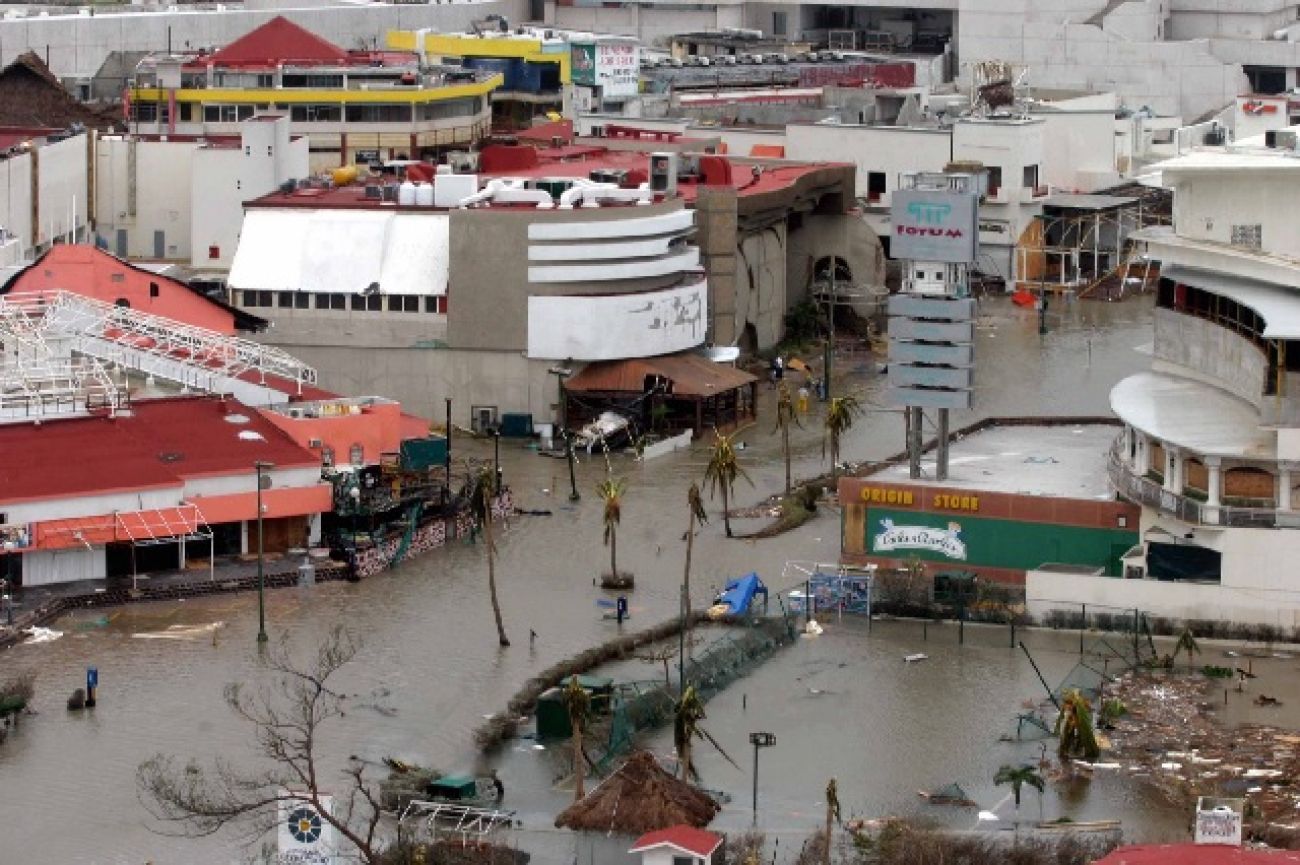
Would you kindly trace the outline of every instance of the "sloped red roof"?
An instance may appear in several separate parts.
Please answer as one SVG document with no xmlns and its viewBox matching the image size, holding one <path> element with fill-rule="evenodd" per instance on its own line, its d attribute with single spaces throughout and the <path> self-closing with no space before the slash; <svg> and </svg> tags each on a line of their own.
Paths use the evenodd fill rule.
<svg viewBox="0 0 1300 865">
<path fill-rule="evenodd" d="M 686 825 L 679 825 L 645 834 L 635 842 L 629 853 L 637 853 L 660 846 L 669 845 L 703 858 L 709 857 L 723 841 L 722 836 L 712 832 Z"/>
<path fill-rule="evenodd" d="M 687 352 L 670 355 L 590 363 L 565 383 L 565 390 L 580 392 L 619 392 L 640 393 L 644 391 L 646 377 L 652 375 L 662 376 L 672 383 L 672 394 L 679 396 L 709 397 L 747 385 L 757 380 L 754 376 L 737 368 L 717 363 L 695 354 Z"/>
<path fill-rule="evenodd" d="M 235 401 L 209 397 L 178 397 L 134 402 L 131 412 L 114 419 L 103 416 L 0 425 L 0 452 L 8 457 L 0 461 L 0 503 L 92 495 L 124 490 L 181 487 L 185 478 L 253 472 L 254 461 L 270 461 L 280 468 L 319 466 L 319 456 L 296 443 L 257 412 Z M 241 416 L 238 424 L 227 420 L 228 414 Z"/>
<path fill-rule="evenodd" d="M 1275 865 L 1292 865 L 1300 862 L 1300 851 L 1270 851 L 1249 850 L 1238 847 L 1218 845 L 1198 845 L 1190 843 L 1124 846 L 1097 861 L 1094 865 Z"/>
<path fill-rule="evenodd" d="M 279 63 L 298 65 L 346 65 L 349 57 L 345 50 L 282 16 L 276 17 L 213 53 L 208 61 L 217 66 L 270 66 Z"/>
</svg>

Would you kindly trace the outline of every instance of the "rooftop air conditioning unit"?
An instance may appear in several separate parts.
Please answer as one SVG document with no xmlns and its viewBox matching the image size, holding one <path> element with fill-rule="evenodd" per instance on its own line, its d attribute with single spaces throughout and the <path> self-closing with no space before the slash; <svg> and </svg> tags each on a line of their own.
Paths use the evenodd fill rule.
<svg viewBox="0 0 1300 865">
<path fill-rule="evenodd" d="M 307 445 L 311 448 L 316 448 L 318 449 L 322 447 L 322 440 L 318 438 L 310 438 Z"/>
</svg>

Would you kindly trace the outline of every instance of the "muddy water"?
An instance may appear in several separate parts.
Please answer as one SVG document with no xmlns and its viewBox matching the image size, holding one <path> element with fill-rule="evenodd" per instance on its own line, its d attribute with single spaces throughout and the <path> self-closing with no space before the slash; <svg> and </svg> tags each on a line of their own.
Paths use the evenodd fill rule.
<svg viewBox="0 0 1300 865">
<path fill-rule="evenodd" d="M 498 649 L 486 594 L 482 547 L 457 545 L 366 583 L 273 591 L 267 600 L 271 631 L 304 646 L 343 623 L 366 641 L 341 688 L 353 697 L 321 747 L 329 763 L 391 755 L 453 769 L 475 769 L 469 733 L 485 714 L 496 710 L 523 681 L 551 663 L 614 633 L 617 625 L 600 617 L 593 577 L 608 564 L 594 488 L 604 461 L 584 459 L 578 469 L 581 502 L 569 504 L 564 463 L 503 445 L 503 468 L 522 508 L 552 510 L 552 516 L 515 518 L 499 543 L 502 604 L 513 647 Z M 136 797 L 133 774 L 140 761 L 156 752 L 254 762 L 247 733 L 224 708 L 220 694 L 227 681 L 259 682 L 255 595 L 139 606 L 115 611 L 106 627 L 75 616 L 57 625 L 68 635 L 51 644 L 19 647 L 0 656 L 0 670 L 38 670 L 38 713 L 0 747 L 0 862 L 238 862 L 245 853 L 228 834 L 196 841 L 160 837 Z M 838 775 L 845 809 L 865 816 L 917 807 L 915 790 L 958 781 L 983 803 L 993 806 L 1006 796 L 989 781 L 999 764 L 1038 753 L 997 742 L 1022 700 L 1039 694 L 1031 671 L 1000 634 L 976 634 L 959 650 L 952 632 L 931 632 L 925 644 L 908 625 L 847 623 L 790 649 L 711 703 L 709 725 L 744 771 L 707 752 L 701 755 L 706 781 L 736 796 L 720 826 L 747 825 L 751 728 L 777 732 L 779 745 L 763 755 L 759 795 L 772 830 L 799 832 L 813 819 L 827 776 Z M 1110 385 L 1148 363 L 1134 348 L 1149 341 L 1149 303 L 1054 305 L 1050 334 L 1040 338 L 1034 314 L 999 301 L 984 303 L 979 336 L 978 414 L 1105 414 Z M 648 626 L 675 613 L 682 563 L 685 488 L 701 472 L 705 454 L 700 447 L 642 465 L 616 455 L 613 467 L 630 481 L 619 538 L 619 566 L 637 574 L 631 626 Z M 726 540 L 715 517 L 695 545 L 695 601 L 729 576 L 756 568 L 775 583 L 785 560 L 836 558 L 838 520 L 826 512 L 794 533 L 759 543 Z M 1044 797 L 1044 812 L 1090 818 L 1122 815 L 1134 835 L 1162 838 L 1184 824 L 1116 781 L 1103 781 L 1079 801 Z M 529 749 L 508 752 L 501 763 L 511 799 L 532 826 L 547 826 L 565 793 L 553 790 L 549 755 Z M 853 461 L 899 451 L 903 427 L 897 413 L 871 410 L 852 430 L 843 455 Z M 742 436 L 754 488 L 740 487 L 742 504 L 775 489 L 783 473 L 767 420 Z M 69 716 L 62 704 L 89 664 L 100 668 L 100 705 L 92 712 Z M 796 437 L 796 476 L 822 471 L 820 432 L 814 417 Z M 1074 663 L 1066 645 L 1047 633 L 1029 638 L 1042 651 L 1049 680 Z M 527 841 L 544 861 L 573 861 L 568 838 L 538 831 Z M 877 402 L 882 382 L 866 377 L 865 363 L 841 367 L 869 403 Z M 224 621 L 216 635 L 200 629 L 176 639 L 142 639 L 175 625 L 200 626 Z M 923 665 L 903 665 L 903 653 L 924 650 L 934 659 Z"/>
</svg>

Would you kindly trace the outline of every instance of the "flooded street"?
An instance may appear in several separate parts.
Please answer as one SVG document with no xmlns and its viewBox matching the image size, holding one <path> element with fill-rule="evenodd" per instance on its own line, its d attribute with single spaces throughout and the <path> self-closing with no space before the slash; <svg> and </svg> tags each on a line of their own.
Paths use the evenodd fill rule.
<svg viewBox="0 0 1300 865">
<path fill-rule="evenodd" d="M 323 753 L 337 767 L 351 754 L 374 761 L 388 755 L 449 770 L 477 769 L 470 731 L 529 678 L 558 660 L 615 634 L 617 625 L 601 617 L 593 578 L 609 564 L 594 486 L 604 471 L 603 459 L 583 459 L 577 473 L 581 502 L 569 504 L 566 465 L 502 441 L 502 465 L 519 507 L 553 515 L 517 517 L 500 540 L 497 576 L 511 648 L 498 649 L 488 600 L 483 547 L 457 544 L 366 582 L 274 591 L 267 595 L 268 630 L 306 648 L 340 623 L 362 636 L 364 647 L 339 684 L 350 697 L 347 714 L 329 727 Z M 0 653 L 0 672 L 37 671 L 36 712 L 0 748 L 0 862 L 137 863 L 236 862 L 249 855 L 229 835 L 191 841 L 157 835 L 136 795 L 135 767 L 154 752 L 251 763 L 250 730 L 236 722 L 221 699 L 228 681 L 258 682 L 256 595 L 142 605 L 111 611 L 107 626 L 95 622 L 101 611 L 56 623 L 64 638 Z M 761 820 L 771 835 L 805 836 L 819 818 L 824 782 L 836 775 L 845 812 L 868 817 L 920 809 L 916 792 L 957 781 L 982 805 L 1010 815 L 1006 790 L 991 783 L 999 764 L 1038 758 L 1038 746 L 999 743 L 1023 700 L 1043 695 L 1032 670 L 1001 629 L 968 628 L 966 647 L 956 646 L 955 628 L 932 628 L 923 642 L 918 625 L 845 621 L 816 640 L 801 640 L 709 703 L 706 726 L 743 768 L 736 770 L 705 745 L 697 751 L 706 784 L 734 795 L 716 826 L 729 830 L 749 826 L 750 730 L 776 732 L 779 746 L 763 752 L 760 773 Z M 1135 348 L 1150 341 L 1150 299 L 1114 304 L 1053 302 L 1047 337 L 1038 335 L 1036 314 L 1001 299 L 982 302 L 977 351 L 978 413 L 953 415 L 954 429 L 984 415 L 1108 415 L 1107 394 L 1116 380 L 1149 364 Z M 704 445 L 644 464 L 613 456 L 614 471 L 629 478 L 618 545 L 620 567 L 637 575 L 630 628 L 644 628 L 675 615 L 682 570 L 686 488 L 703 473 Z M 693 595 L 698 606 L 727 578 L 756 569 L 776 589 L 786 560 L 836 560 L 839 519 L 827 509 L 797 531 L 764 542 L 727 541 L 714 501 L 694 550 Z M 1050 788 L 1042 804 L 1048 819 L 1067 813 L 1076 819 L 1123 818 L 1129 838 L 1161 839 L 1185 830 L 1186 819 L 1146 800 L 1118 779 L 1098 778 L 1086 797 L 1060 802 Z M 547 828 L 568 795 L 551 788 L 555 769 L 548 754 L 519 749 L 502 756 L 502 776 L 527 828 Z M 878 404 L 883 381 L 841 364 L 872 409 L 853 427 L 843 449 L 845 460 L 876 459 L 902 450 L 902 417 Z M 743 434 L 742 459 L 755 485 L 736 487 L 741 506 L 778 490 L 783 473 L 768 391 L 762 388 L 761 423 Z M 1053 685 L 1077 662 L 1077 636 L 1037 632 L 1023 635 Z M 819 419 L 814 414 L 796 434 L 795 476 L 823 472 Z M 553 831 L 525 832 L 519 843 L 536 852 L 534 862 L 573 862 L 572 838 Z M 100 669 L 100 704 L 93 712 L 66 714 L 63 703 L 92 664 Z M 181 639 L 141 638 L 176 625 L 203 626 L 220 620 L 225 628 L 195 631 Z M 455 453 L 490 458 L 489 446 L 457 440 Z M 905 665 L 901 656 L 919 650 L 932 656 L 926 664 Z M 656 751 L 667 751 L 671 737 L 663 730 L 648 741 Z M 1038 802 L 1031 792 L 1022 810 L 1024 818 L 1037 817 Z M 966 810 L 953 825 L 974 826 L 974 810 Z M 661 666 L 644 664 L 644 678 L 662 675 Z M 738 520 L 737 531 L 758 527 Z"/>
</svg>

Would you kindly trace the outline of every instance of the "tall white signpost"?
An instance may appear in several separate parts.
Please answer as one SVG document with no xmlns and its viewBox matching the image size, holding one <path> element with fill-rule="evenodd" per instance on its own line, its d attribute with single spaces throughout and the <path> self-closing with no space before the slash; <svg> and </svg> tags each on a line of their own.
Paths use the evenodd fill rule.
<svg viewBox="0 0 1300 865">
<path fill-rule="evenodd" d="M 334 865 L 337 849 L 335 829 L 322 816 L 321 809 L 328 813 L 332 808 L 332 796 L 319 796 L 320 810 L 308 799 L 281 798 L 278 808 L 278 820 L 276 865 Z"/>
<path fill-rule="evenodd" d="M 936 478 L 945 479 L 948 473 L 948 422 L 950 409 L 971 409 L 973 392 L 973 324 L 976 304 L 969 294 L 969 274 L 978 252 L 978 210 L 980 175 L 961 173 L 913 173 L 903 175 L 901 187 L 893 193 L 891 208 L 891 256 L 902 261 L 902 291 L 889 299 L 888 401 L 904 408 L 911 478 L 920 478 L 925 409 L 937 411 Z"/>
</svg>

